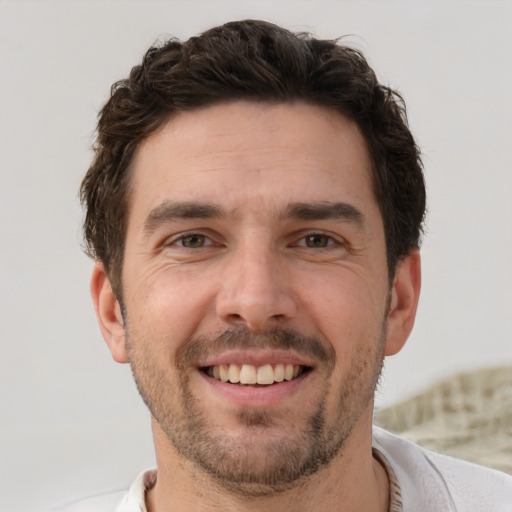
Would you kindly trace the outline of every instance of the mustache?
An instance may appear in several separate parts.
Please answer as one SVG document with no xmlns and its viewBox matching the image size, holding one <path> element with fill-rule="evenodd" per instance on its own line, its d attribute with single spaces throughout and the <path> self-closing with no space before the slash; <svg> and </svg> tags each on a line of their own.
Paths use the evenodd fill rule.
<svg viewBox="0 0 512 512">
<path fill-rule="evenodd" d="M 211 336 L 201 336 L 192 338 L 179 349 L 176 354 L 176 365 L 180 370 L 195 365 L 199 360 L 204 359 L 213 352 L 241 349 L 262 349 L 266 348 L 282 350 L 293 350 L 299 354 L 313 358 L 323 363 L 327 363 L 330 367 L 334 367 L 335 361 L 334 350 L 331 345 L 324 344 L 315 337 L 304 336 L 294 330 L 282 328 L 276 328 L 267 331 L 255 333 L 249 331 L 244 327 L 226 330 Z"/>
</svg>

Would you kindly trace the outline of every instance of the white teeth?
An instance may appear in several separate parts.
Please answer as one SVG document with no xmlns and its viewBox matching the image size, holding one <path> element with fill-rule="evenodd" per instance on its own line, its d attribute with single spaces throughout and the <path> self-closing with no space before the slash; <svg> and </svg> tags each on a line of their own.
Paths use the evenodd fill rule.
<svg viewBox="0 0 512 512">
<path fill-rule="evenodd" d="M 238 365 L 231 364 L 229 367 L 228 376 L 229 374 L 229 382 L 233 383 L 237 383 L 240 382 L 241 374 L 241 372 L 238 366 Z"/>
<path fill-rule="evenodd" d="M 276 382 L 282 382 L 285 380 L 289 381 L 298 377 L 301 373 L 301 366 L 297 365 L 279 363 L 274 366 L 267 364 L 258 367 L 248 364 L 239 365 L 235 364 L 213 366 L 208 368 L 207 375 L 223 382 L 238 383 L 246 385 L 251 385 L 255 384 L 264 385 L 270 385 Z"/>
<path fill-rule="evenodd" d="M 229 378 L 229 369 L 228 365 L 220 365 L 219 370 L 220 376 L 220 380 L 223 382 L 228 382 Z"/>
<path fill-rule="evenodd" d="M 274 380 L 277 382 L 282 382 L 284 379 L 285 372 L 283 364 L 277 364 L 274 371 Z"/>
<path fill-rule="evenodd" d="M 258 368 L 257 375 L 257 383 L 263 385 L 273 384 L 274 380 L 274 371 L 271 365 L 267 364 Z"/>
<path fill-rule="evenodd" d="M 293 375 L 294 371 L 293 365 L 289 364 L 288 363 L 285 367 L 284 372 L 284 379 L 288 381 L 293 379 Z"/>
<path fill-rule="evenodd" d="M 241 366 L 240 375 L 240 384 L 257 384 L 257 375 L 256 368 L 252 365 L 245 364 Z M 236 366 L 235 364 L 230 366 Z"/>
</svg>

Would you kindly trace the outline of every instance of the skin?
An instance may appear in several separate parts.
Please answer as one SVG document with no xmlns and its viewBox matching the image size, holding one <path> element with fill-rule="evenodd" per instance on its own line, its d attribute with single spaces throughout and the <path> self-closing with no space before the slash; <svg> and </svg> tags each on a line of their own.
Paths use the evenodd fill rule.
<svg viewBox="0 0 512 512">
<path fill-rule="evenodd" d="M 94 267 L 91 289 L 102 333 L 116 362 L 131 363 L 139 390 L 151 410 L 159 479 L 147 496 L 148 511 L 184 510 L 340 510 L 387 510 L 389 498 L 387 474 L 371 454 L 371 431 L 374 390 L 384 356 L 397 353 L 412 330 L 420 289 L 420 259 L 415 249 L 398 264 L 393 284 L 389 285 L 382 218 L 372 190 L 368 151 L 355 123 L 340 115 L 306 103 L 270 104 L 231 102 L 177 115 L 139 146 L 134 158 L 123 272 L 123 308 L 117 301 L 101 262 Z M 260 388 L 221 383 L 204 374 L 202 367 L 223 363 L 274 364 L 283 361 L 305 366 L 309 371 L 294 381 Z M 287 346 L 283 337 L 272 344 L 268 332 L 286 332 L 298 335 Z M 310 469 L 291 475 L 289 467 L 302 465 Z M 328 451 L 318 463 L 320 449 Z"/>
</svg>

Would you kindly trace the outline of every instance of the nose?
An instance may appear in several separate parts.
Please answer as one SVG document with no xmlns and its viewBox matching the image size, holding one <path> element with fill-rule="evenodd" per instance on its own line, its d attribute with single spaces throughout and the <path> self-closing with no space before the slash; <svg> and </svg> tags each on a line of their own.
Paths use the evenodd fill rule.
<svg viewBox="0 0 512 512">
<path fill-rule="evenodd" d="M 295 316 L 297 308 L 296 302 L 283 264 L 278 257 L 269 250 L 245 248 L 232 255 L 226 263 L 222 277 L 221 289 L 217 296 L 216 307 L 217 316 L 224 322 L 229 324 L 243 325 L 248 329 L 255 332 L 281 325 Z"/>
</svg>

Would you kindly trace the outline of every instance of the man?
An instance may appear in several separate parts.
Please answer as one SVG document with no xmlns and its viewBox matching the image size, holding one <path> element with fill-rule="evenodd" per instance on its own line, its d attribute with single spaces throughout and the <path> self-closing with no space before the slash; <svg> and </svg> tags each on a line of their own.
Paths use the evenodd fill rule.
<svg viewBox="0 0 512 512">
<path fill-rule="evenodd" d="M 141 66 L 134 67 L 129 78 L 116 84 L 100 116 L 95 159 L 82 184 L 81 197 L 87 209 L 85 233 L 90 255 L 96 259 L 91 288 L 100 328 L 116 362 L 130 363 L 140 394 L 150 409 L 158 469 L 142 473 L 121 501 L 118 511 L 260 510 L 371 511 L 504 511 L 512 508 L 512 480 L 503 474 L 430 453 L 372 426 L 373 400 L 384 357 L 400 351 L 412 329 L 420 290 L 420 239 L 425 208 L 425 190 L 419 152 L 407 127 L 401 96 L 380 84 L 360 53 L 338 43 L 295 34 L 265 22 L 245 21 L 219 26 L 183 43 L 174 40 L 148 51 Z"/>
</svg>

